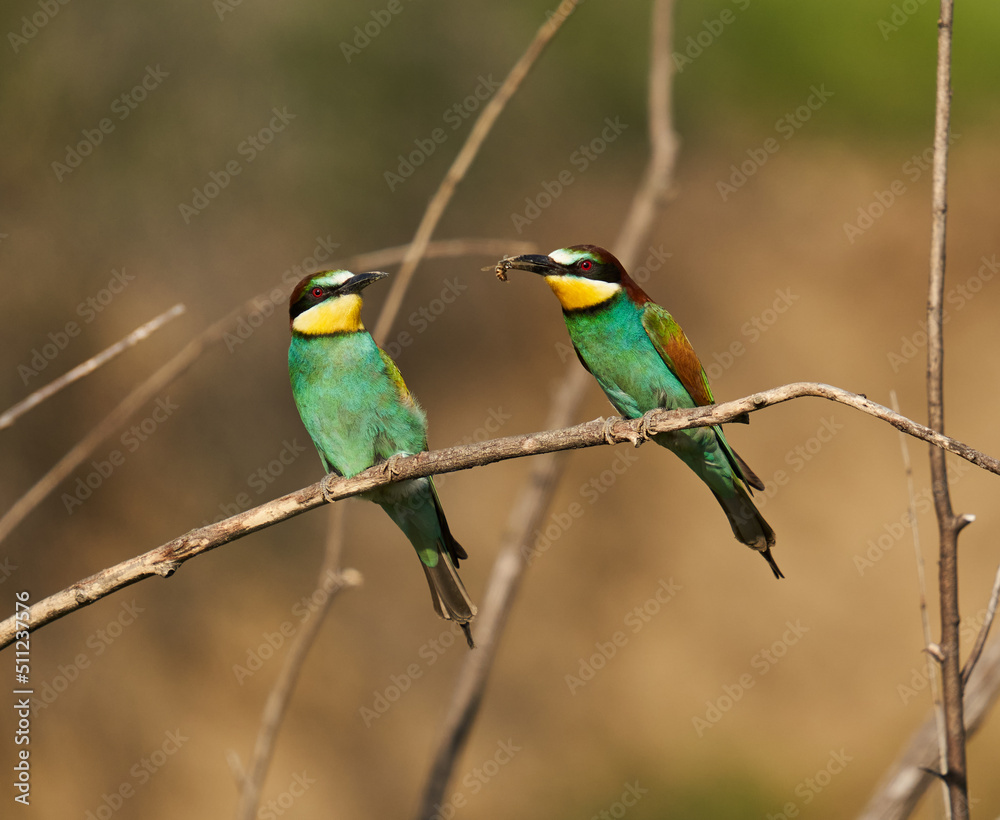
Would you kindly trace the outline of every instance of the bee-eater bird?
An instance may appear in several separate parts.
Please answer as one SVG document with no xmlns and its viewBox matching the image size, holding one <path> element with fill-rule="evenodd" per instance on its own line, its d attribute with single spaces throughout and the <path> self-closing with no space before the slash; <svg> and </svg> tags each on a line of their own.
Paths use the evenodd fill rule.
<svg viewBox="0 0 1000 820">
<path fill-rule="evenodd" d="M 346 269 L 310 274 L 297 285 L 290 296 L 291 341 L 289 351 L 289 372 L 293 395 L 299 413 L 328 473 L 351 477 L 396 455 L 411 455 L 427 449 L 427 422 L 425 413 L 408 390 L 395 363 L 375 342 L 360 319 L 362 289 L 389 275 L 383 272 L 350 273 Z M 431 476 L 389 484 L 362 495 L 381 506 L 408 538 L 418 554 L 429 585 L 435 610 L 441 617 L 459 623 L 471 648 L 473 644 L 469 623 L 477 613 L 455 569 L 468 554 L 452 536 Z"/>
<path fill-rule="evenodd" d="M 704 369 L 682 329 L 666 310 L 652 301 L 610 252 L 594 245 L 576 245 L 544 255 L 523 255 L 499 261 L 496 275 L 505 280 L 505 270 L 514 268 L 542 275 L 561 303 L 566 326 L 581 364 L 594 376 L 616 410 L 625 418 L 634 419 L 655 408 L 676 409 L 714 404 L 714 400 Z M 729 445 L 719 425 L 652 435 L 654 442 L 673 451 L 708 485 L 724 510 L 737 540 L 761 553 L 778 579 L 783 577 L 770 552 L 776 536 L 753 503 L 747 485 L 762 491 L 765 486 Z"/>
</svg>

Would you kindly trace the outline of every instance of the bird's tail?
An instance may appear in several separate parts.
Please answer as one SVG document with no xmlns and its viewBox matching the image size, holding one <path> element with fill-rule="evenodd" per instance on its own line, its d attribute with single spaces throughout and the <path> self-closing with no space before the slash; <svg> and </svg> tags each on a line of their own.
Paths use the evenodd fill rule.
<svg viewBox="0 0 1000 820">
<path fill-rule="evenodd" d="M 449 556 L 445 554 L 439 554 L 436 567 L 430 567 L 422 563 L 431 594 L 434 607 L 438 615 L 447 620 L 453 620 L 462 628 L 470 648 L 475 648 L 469 624 L 476 614 L 478 610 L 471 600 Z"/>
<path fill-rule="evenodd" d="M 784 577 L 773 558 L 770 551 L 776 541 L 774 532 L 754 504 L 746 488 L 739 482 L 733 482 L 736 490 L 734 495 L 725 497 L 712 490 L 726 514 L 734 534 L 738 541 L 760 552 L 768 563 L 776 578 Z"/>
<path fill-rule="evenodd" d="M 435 610 L 440 617 L 456 622 L 463 630 L 470 648 L 475 648 L 469 625 L 477 612 L 457 572 L 460 561 L 468 557 L 466 552 L 451 533 L 432 479 L 415 480 L 401 484 L 404 493 L 391 499 L 377 499 L 410 540 L 417 552 L 426 576 Z"/>
</svg>

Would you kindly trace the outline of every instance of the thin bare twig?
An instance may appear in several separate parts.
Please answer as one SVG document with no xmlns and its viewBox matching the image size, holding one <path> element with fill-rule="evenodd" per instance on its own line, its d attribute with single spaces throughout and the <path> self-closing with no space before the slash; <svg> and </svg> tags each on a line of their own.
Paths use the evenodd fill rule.
<svg viewBox="0 0 1000 820">
<path fill-rule="evenodd" d="M 269 301 L 273 288 L 251 298 L 202 331 L 164 365 L 130 393 L 114 410 L 89 432 L 0 518 L 0 541 L 4 540 L 16 526 L 64 480 L 135 412 L 168 386 L 200 357 L 205 350 L 223 341 L 238 318 L 258 310 L 263 299 Z M 530 252 L 531 244 L 493 239 L 463 239 L 431 243 L 425 252 L 427 257 L 451 257 L 478 253 L 499 256 L 516 244 Z M 383 267 L 401 262 L 410 246 L 404 245 L 356 255 L 338 264 L 351 268 Z"/>
<path fill-rule="evenodd" d="M 565 465 L 565 457 L 555 454 L 538 459 L 529 479 L 510 512 L 499 555 L 489 579 L 478 626 L 479 651 L 465 657 L 442 729 L 440 740 L 417 815 L 420 820 L 432 817 L 443 796 L 457 757 L 464 746 L 480 706 L 507 619 L 527 567 L 522 547 L 541 521 L 550 503 Z M 651 157 L 642 182 L 636 194 L 614 250 L 627 268 L 632 266 L 658 212 L 668 199 L 679 142 L 672 127 L 672 69 L 671 52 L 673 0 L 656 0 L 653 10 L 649 89 L 649 120 Z M 551 406 L 548 423 L 552 428 L 569 425 L 590 383 L 589 375 L 572 361 Z"/>
<path fill-rule="evenodd" d="M 545 24 L 475 121 L 468 137 L 428 205 L 404 257 L 401 269 L 395 279 L 375 325 L 374 336 L 377 340 L 384 340 L 396 319 L 413 276 L 429 245 L 431 237 L 452 197 L 457 186 L 466 173 L 498 117 L 545 47 L 561 26 L 562 19 Z M 291 657 L 287 662 L 282 677 L 283 685 L 290 690 L 310 648 L 311 638 L 301 645 L 301 658 L 293 670 Z M 259 784 L 257 793 L 244 790 L 239 817 L 251 818 L 259 793 Z M 311 636 L 317 635 L 324 610 Z M 496 254 L 511 253 L 510 248 L 506 248 Z M 276 722 L 272 731 L 278 731 Z"/>
<path fill-rule="evenodd" d="M 340 570 L 340 559 L 343 536 L 344 505 L 335 505 L 332 510 L 326 547 L 316 589 L 311 599 L 316 608 L 311 608 L 289 649 L 287 658 L 266 702 L 250 766 L 241 782 L 241 797 L 236 816 L 240 820 L 251 820 L 255 817 L 266 774 L 271 762 L 281 722 L 291 700 L 297 680 L 313 643 L 335 598 L 341 590 L 361 584 L 361 574 L 355 569 Z"/>
<path fill-rule="evenodd" d="M 968 820 L 968 796 L 959 632 L 960 619 L 959 606 L 957 549 L 958 533 L 973 519 L 969 516 L 955 516 L 951 503 L 947 477 L 945 454 L 936 448 L 930 448 L 932 488 L 940 540 L 939 582 L 941 629 L 942 681 L 947 747 L 946 763 L 943 776 L 947 786 L 952 820 Z M 928 340 L 927 381 L 929 426 L 941 433 L 944 429 L 943 358 L 943 309 L 945 285 L 948 138 L 950 123 L 951 86 L 950 77 L 954 0 L 941 0 L 938 43 L 933 172 L 932 177 L 932 221 L 927 332 Z"/>
<path fill-rule="evenodd" d="M 188 532 L 148 552 L 112 566 L 30 606 L 28 617 L 32 631 L 133 583 L 152 576 L 170 577 L 186 560 L 324 504 L 362 493 L 392 482 L 467 469 L 509 459 L 573 449 L 627 442 L 637 444 L 653 434 L 728 423 L 765 407 L 806 396 L 819 397 L 855 408 L 1000 476 L 1000 460 L 932 430 L 871 401 L 866 397 L 824 384 L 803 382 L 786 385 L 730 402 L 684 410 L 652 410 L 640 419 L 596 420 L 568 428 L 492 440 L 406 456 L 398 456 L 348 479 L 328 475 L 324 480 L 221 521 Z M 12 643 L 17 628 L 13 615 L 0 623 L 0 649 Z"/>
<path fill-rule="evenodd" d="M 932 782 L 939 779 L 930 773 L 941 771 L 942 764 L 937 745 L 935 719 L 931 713 L 912 737 L 878 785 L 869 801 L 858 816 L 858 820 L 902 820 L 912 813 L 923 793 Z M 986 649 L 964 692 L 965 724 L 966 731 L 970 736 L 981 727 L 1000 693 L 1000 641 L 995 641 Z"/>
<path fill-rule="evenodd" d="M 927 604 L 925 566 L 920 544 L 918 523 L 916 515 L 915 490 L 911 463 L 906 435 L 899 431 L 899 436 L 907 482 L 908 504 L 908 514 L 910 518 L 917 573 L 919 597 L 919 607 L 925 650 L 923 654 L 932 700 L 933 713 L 936 723 L 939 758 L 945 760 L 947 740 L 940 683 L 935 659 L 928 650 L 932 643 L 932 634 Z M 899 413 L 899 406 L 895 390 L 890 390 L 890 395 L 893 411 Z M 948 805 L 948 788 L 942 779 L 941 784 L 945 805 Z"/>
<path fill-rule="evenodd" d="M 962 670 L 962 677 L 963 685 L 967 684 L 974 668 L 981 655 L 990 631 L 1000 599 L 1000 566 L 998 566 L 984 620 L 971 651 Z"/>
<path fill-rule="evenodd" d="M 388 334 L 401 306 L 406 290 L 445 209 L 449 203 L 456 187 L 464 176 L 497 119 L 540 55 L 580 0 L 564 0 L 556 13 L 538 31 L 527 49 L 513 67 L 499 88 L 484 107 L 474 124 L 466 141 L 453 162 L 426 209 L 398 273 L 395 277 L 373 334 L 376 340 L 383 340 Z"/>
<path fill-rule="evenodd" d="M 122 339 L 36 391 L 0 415 L 0 430 L 11 426 L 16 419 L 73 382 L 93 372 L 139 342 L 147 338 L 154 332 L 174 318 L 183 314 L 187 308 L 179 302 L 173 307 L 137 328 Z"/>
</svg>

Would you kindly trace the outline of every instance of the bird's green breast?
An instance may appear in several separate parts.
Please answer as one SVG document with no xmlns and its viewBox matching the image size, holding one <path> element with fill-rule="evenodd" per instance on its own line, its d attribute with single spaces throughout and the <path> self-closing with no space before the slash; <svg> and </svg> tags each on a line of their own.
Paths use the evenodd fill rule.
<svg viewBox="0 0 1000 820">
<path fill-rule="evenodd" d="M 693 407 L 694 402 L 654 347 L 642 323 L 641 308 L 629 299 L 626 293 L 620 292 L 608 302 L 595 309 L 564 312 L 565 321 L 572 340 L 581 357 L 604 390 L 612 404 L 623 416 L 635 418 L 656 407 Z"/>
<path fill-rule="evenodd" d="M 388 367 L 378 348 L 367 331 L 326 336 L 310 336 L 294 333 L 289 350 L 289 370 L 293 394 L 303 422 L 328 468 L 350 477 L 397 453 L 416 453 L 426 448 L 426 421 L 422 411 Z"/>
</svg>

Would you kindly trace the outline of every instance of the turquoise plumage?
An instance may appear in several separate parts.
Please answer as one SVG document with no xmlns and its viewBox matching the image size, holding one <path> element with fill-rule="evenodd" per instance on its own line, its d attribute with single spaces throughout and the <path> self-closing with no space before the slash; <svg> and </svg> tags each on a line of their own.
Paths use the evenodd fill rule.
<svg viewBox="0 0 1000 820">
<path fill-rule="evenodd" d="M 394 362 L 374 341 L 360 320 L 361 290 L 387 274 L 376 271 L 354 275 L 347 271 L 330 271 L 307 276 L 294 290 L 289 301 L 292 335 L 289 351 L 289 372 L 294 399 L 304 426 L 311 437 L 327 472 L 350 477 L 395 455 L 411 455 L 427 449 L 425 413 L 408 390 Z M 473 646 L 469 624 L 477 612 L 456 571 L 460 560 L 468 555 L 451 534 L 432 477 L 387 484 L 362 496 L 380 505 L 409 539 L 416 550 L 427 579 L 437 614 L 458 623 L 465 631 L 469 646 Z"/>
<path fill-rule="evenodd" d="M 501 277 L 506 269 L 521 269 L 543 275 L 563 306 L 564 319 L 578 357 L 586 369 L 594 376 L 614 407 L 625 418 L 638 418 L 653 408 L 689 408 L 715 403 L 706 376 L 695 352 L 678 324 L 666 310 L 654 303 L 628 275 L 619 261 L 609 252 L 593 245 L 581 245 L 554 251 L 548 256 L 528 255 L 502 260 L 497 269 Z M 749 488 L 764 489 L 763 483 L 729 445 L 720 426 L 712 426 L 654 435 L 653 440 L 678 455 L 710 488 L 724 510 L 737 540 L 762 553 L 777 578 L 783 577 L 770 552 L 775 543 L 774 533 L 752 501 Z"/>
</svg>

